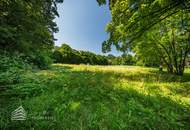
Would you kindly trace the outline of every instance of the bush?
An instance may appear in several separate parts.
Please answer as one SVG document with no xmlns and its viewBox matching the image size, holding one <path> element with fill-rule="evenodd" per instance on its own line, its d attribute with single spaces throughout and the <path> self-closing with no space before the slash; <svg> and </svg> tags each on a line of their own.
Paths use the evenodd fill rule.
<svg viewBox="0 0 190 130">
<path fill-rule="evenodd" d="M 16 53 L 12 54 L 12 55 L 9 53 L 1 51 L 0 54 L 0 60 L 1 58 L 0 63 L 0 87 L 2 87 L 2 85 L 14 84 L 20 82 L 20 76 L 23 71 L 32 67 L 26 62 L 28 61 L 23 60 L 24 55 Z"/>
<path fill-rule="evenodd" d="M 47 51 L 48 52 L 42 51 L 37 51 L 30 55 L 28 55 L 30 56 L 26 58 L 28 58 L 28 62 L 34 66 L 38 67 L 36 68 L 44 69 L 48 69 L 50 64 L 54 63 L 53 62 L 52 58 L 50 57 L 51 53 Z"/>
</svg>

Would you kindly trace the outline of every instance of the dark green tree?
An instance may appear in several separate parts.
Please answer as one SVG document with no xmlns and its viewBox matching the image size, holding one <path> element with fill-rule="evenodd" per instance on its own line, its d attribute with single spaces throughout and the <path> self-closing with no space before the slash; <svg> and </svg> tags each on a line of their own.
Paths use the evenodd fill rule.
<svg viewBox="0 0 190 130">
<path fill-rule="evenodd" d="M 54 50 L 53 54 L 53 58 L 56 63 L 60 63 L 77 64 L 83 64 L 100 65 L 107 65 L 108 63 L 108 61 L 106 57 L 104 56 L 95 54 L 91 52 L 85 51 L 80 51 L 73 49 L 68 45 L 63 43 L 61 47 L 56 47 Z"/>
<path fill-rule="evenodd" d="M 11 53 L 16 52 L 23 53 L 28 56 L 33 60 L 31 61 L 37 62 L 39 58 L 43 55 L 47 56 L 46 53 L 47 52 L 53 48 L 54 40 L 53 33 L 58 31 L 58 29 L 55 22 L 53 21 L 56 16 L 58 16 L 57 8 L 57 4 L 63 2 L 63 0 L 1 0 L 0 3 L 0 10 L 1 8 L 0 17 L 0 48 L 1 50 L 5 50 Z M 43 52 L 39 55 L 42 55 L 38 57 L 38 56 L 40 52 Z"/>
</svg>

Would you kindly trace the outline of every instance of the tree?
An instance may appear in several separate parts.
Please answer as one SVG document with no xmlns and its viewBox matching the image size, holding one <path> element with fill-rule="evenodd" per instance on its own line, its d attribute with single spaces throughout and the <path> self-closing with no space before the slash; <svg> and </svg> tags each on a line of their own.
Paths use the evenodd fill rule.
<svg viewBox="0 0 190 130">
<path fill-rule="evenodd" d="M 137 65 L 149 66 L 154 67 L 158 67 L 161 63 L 161 59 L 156 50 L 154 45 L 156 44 L 155 41 L 157 42 L 157 40 L 152 40 L 153 36 L 149 36 L 153 33 L 153 31 L 149 31 L 151 32 L 148 32 L 144 34 L 143 35 L 135 44 L 135 46 L 133 48 L 134 54 L 135 52 L 135 56 L 137 63 Z"/>
<path fill-rule="evenodd" d="M 58 16 L 57 8 L 57 4 L 63 2 L 63 0 L 1 0 L 0 3 L 1 12 L 0 15 L 0 25 L 1 23 L 0 32 L 0 48 L 1 50 L 5 50 L 11 53 L 16 51 L 20 53 L 23 53 L 28 56 L 31 57 L 32 61 L 37 60 L 36 58 L 39 58 L 38 55 L 41 52 L 46 55 L 44 52 L 47 52 L 53 48 L 54 40 L 53 33 L 58 31 L 58 29 L 55 22 L 53 21 L 56 16 Z"/>
<path fill-rule="evenodd" d="M 148 0 L 150 1 L 144 0 L 109 0 L 112 19 L 108 25 L 106 31 L 110 34 L 109 39 L 104 42 L 103 43 L 103 51 L 105 51 L 105 47 L 108 51 L 109 50 L 111 45 L 116 45 L 117 48 L 121 50 L 125 50 L 125 49 L 130 47 L 130 43 L 132 44 L 133 41 L 139 38 L 142 34 L 150 29 L 150 28 L 159 23 L 165 19 L 171 16 L 181 12 L 186 13 L 188 13 L 190 8 L 190 1 L 188 0 L 168 0 L 164 1 L 160 0 Z"/>
<path fill-rule="evenodd" d="M 72 49 L 69 45 L 65 44 L 62 44 L 61 47 L 56 48 L 53 54 L 55 56 L 53 56 L 56 62 L 63 63 L 71 63 L 72 61 L 71 60 L 74 54 L 73 55 L 73 50 Z"/>
<path fill-rule="evenodd" d="M 169 18 L 164 21 L 159 25 L 158 25 L 153 28 L 148 33 L 147 31 L 139 41 L 141 41 L 136 46 L 136 48 L 139 48 L 136 52 L 138 55 L 140 51 L 143 56 L 153 57 L 152 58 L 152 59 L 156 59 L 160 61 L 161 64 L 165 64 L 169 73 L 171 73 L 179 75 L 183 75 L 185 64 L 187 57 L 190 52 L 190 31 L 189 24 L 190 26 L 189 15 L 187 14 L 179 14 L 181 15 L 177 15 L 174 17 Z"/>
<path fill-rule="evenodd" d="M 106 42 L 111 42 L 116 43 L 126 41 L 126 39 L 130 42 L 141 36 L 144 32 L 148 30 L 155 25 L 165 19 L 182 11 L 184 11 L 189 12 L 190 6 L 190 1 L 188 0 L 109 0 L 110 4 L 110 7 L 112 18 L 111 22 L 108 24 L 108 28 L 107 30 L 110 34 L 110 39 Z"/>
<path fill-rule="evenodd" d="M 163 22 L 163 23 L 168 25 L 167 30 L 173 30 L 172 36 L 170 31 L 164 32 L 164 36 L 159 37 L 166 40 L 160 41 L 165 48 L 160 49 L 161 43 L 158 48 L 158 39 L 157 41 L 159 35 L 155 35 L 151 40 L 146 39 L 148 40 L 142 39 L 146 42 L 147 41 L 157 43 L 148 45 L 146 49 L 154 48 L 156 50 L 162 50 L 159 54 L 165 55 L 159 61 L 165 63 L 168 69 L 168 72 L 177 74 L 182 76 L 184 69 L 184 65 L 183 61 L 186 59 L 186 55 L 188 55 L 189 51 L 188 47 L 189 45 L 189 40 L 188 36 L 189 30 L 187 27 L 189 26 L 190 2 L 189 0 L 165 0 L 167 1 L 153 0 L 149 1 L 145 0 L 110 0 L 110 7 L 112 18 L 106 29 L 109 34 L 109 39 L 103 42 L 103 50 L 104 52 L 112 50 L 110 46 L 115 45 L 118 50 L 125 52 L 126 50 L 130 50 L 134 49 L 138 42 L 142 37 L 142 35 L 145 36 L 144 34 L 155 30 L 164 31 L 161 27 L 155 29 L 154 27 Z M 179 16 L 182 20 L 175 23 L 174 21 L 179 19 Z M 167 24 L 168 22 L 172 22 L 174 25 Z M 152 37 L 148 33 L 147 38 Z M 169 18 L 173 18 L 173 20 L 168 20 Z M 174 39 L 172 44 L 171 39 Z M 149 54 L 153 53 L 149 51 Z M 170 52 L 172 54 L 166 54 Z M 181 36 L 177 35 L 180 34 Z"/>
<path fill-rule="evenodd" d="M 61 47 L 56 47 L 54 50 L 53 54 L 53 58 L 56 63 L 61 63 L 78 64 L 82 64 L 80 63 L 86 64 L 103 65 L 107 65 L 108 63 L 108 61 L 106 57 L 101 55 L 97 55 L 91 52 L 85 51 L 80 51 L 73 49 L 68 45 L 63 43 Z"/>
<path fill-rule="evenodd" d="M 133 56 L 130 54 L 126 54 L 124 53 L 121 58 L 122 58 L 122 65 L 131 65 L 135 64 L 135 61 L 134 56 Z"/>
</svg>

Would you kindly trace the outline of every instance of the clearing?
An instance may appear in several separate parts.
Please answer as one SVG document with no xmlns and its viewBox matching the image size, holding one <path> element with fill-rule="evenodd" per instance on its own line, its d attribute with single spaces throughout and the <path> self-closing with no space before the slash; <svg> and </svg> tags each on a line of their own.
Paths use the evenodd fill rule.
<svg viewBox="0 0 190 130">
<path fill-rule="evenodd" d="M 0 93 L 2 98 L 0 100 L 3 105 L 0 109 L 1 115 L 0 119 L 2 129 L 16 129 L 16 127 L 22 129 L 49 129 L 88 130 L 97 129 L 106 130 L 133 129 L 137 130 L 144 129 L 157 129 L 161 130 L 176 129 L 190 129 L 190 70 L 186 70 L 185 76 L 181 77 L 176 76 L 165 73 L 159 73 L 158 69 L 133 66 L 101 66 L 75 65 L 55 64 L 48 70 L 25 71 L 20 77 L 20 82 L 11 86 L 11 89 L 6 92 Z M 20 106 L 21 104 L 27 113 L 27 119 L 23 121 L 11 121 L 10 118 L 11 112 Z"/>
</svg>

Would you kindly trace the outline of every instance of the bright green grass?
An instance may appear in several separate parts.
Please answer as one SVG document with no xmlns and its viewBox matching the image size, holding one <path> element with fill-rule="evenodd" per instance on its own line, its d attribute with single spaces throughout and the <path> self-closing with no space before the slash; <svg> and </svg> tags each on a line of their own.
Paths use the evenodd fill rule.
<svg viewBox="0 0 190 130">
<path fill-rule="evenodd" d="M 0 100 L 3 107 L 0 108 L 1 112 L 0 123 L 2 129 L 37 129 L 76 130 L 137 130 L 148 129 L 169 130 L 190 129 L 190 70 L 186 70 L 184 77 L 173 76 L 166 73 L 160 74 L 155 68 L 149 68 L 126 66 L 97 66 L 75 65 L 60 65 L 53 65 L 51 69 L 41 71 L 27 72 L 21 76 L 22 78 L 19 84 L 12 86 L 14 89 L 6 93 L 13 95 L 9 96 L 4 93 L 4 97 Z M 20 106 L 21 104 L 27 112 L 27 121 L 10 121 L 10 112 Z M 49 119 L 39 119 L 41 118 L 51 118 Z"/>
</svg>

